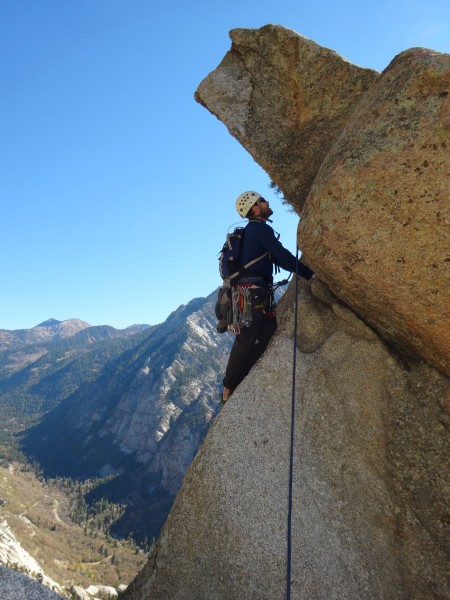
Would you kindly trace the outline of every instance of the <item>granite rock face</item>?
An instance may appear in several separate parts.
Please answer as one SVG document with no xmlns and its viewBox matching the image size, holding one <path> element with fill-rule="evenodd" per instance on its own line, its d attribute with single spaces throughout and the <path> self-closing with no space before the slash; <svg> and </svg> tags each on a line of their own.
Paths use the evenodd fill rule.
<svg viewBox="0 0 450 600">
<path fill-rule="evenodd" d="M 64 597 L 54 592 L 40 583 L 20 573 L 6 567 L 0 566 L 0 597 L 4 600 L 63 600 Z"/>
<path fill-rule="evenodd" d="M 299 236 L 304 257 L 336 293 L 395 345 L 418 355 L 449 376 L 450 372 L 450 211 L 450 56 L 423 49 L 411 49 L 397 56 L 361 100 L 346 126 L 322 164 L 306 202 L 299 230 Z"/>
<path fill-rule="evenodd" d="M 448 546 L 446 502 L 448 495 L 448 415 L 449 381 L 437 371 L 419 362 L 403 367 L 378 336 L 319 282 L 303 286 L 300 296 L 297 365 L 295 440 L 292 597 L 329 600 L 338 599 L 428 600 L 448 597 L 450 590 L 447 574 Z M 125 593 L 126 600 L 268 599 L 284 597 L 286 581 L 287 518 L 289 461 L 293 311 L 289 297 L 276 338 L 216 419 L 187 476 L 150 560 Z"/>
<path fill-rule="evenodd" d="M 235 29 L 230 32 L 232 46 L 217 69 L 205 78 L 196 92 L 196 99 L 221 120 L 229 130 L 267 172 L 292 205 L 299 211 L 303 204 L 320 165 L 333 141 L 341 130 L 361 96 L 380 75 L 375 71 L 358 67 L 345 60 L 335 52 L 325 48 L 291 30 L 275 25 L 268 25 L 259 29 Z"/>
<path fill-rule="evenodd" d="M 298 213 L 307 195 L 299 236 L 306 261 L 319 277 L 302 285 L 299 296 L 293 494 L 292 597 L 298 600 L 439 600 L 450 597 L 448 496 L 450 382 L 448 378 L 448 266 L 443 226 L 448 225 L 449 56 L 422 49 L 403 52 L 381 75 L 354 67 L 330 52 L 276 25 L 256 31 L 236 30 L 231 33 L 233 45 L 220 66 L 201 85 L 195 97 L 217 115 L 269 174 Z M 294 320 L 294 290 L 291 286 L 283 299 L 278 331 L 265 353 L 220 412 L 191 467 L 147 566 L 127 589 L 125 600 L 241 600 L 271 600 L 286 595 L 287 524 Z"/>
</svg>

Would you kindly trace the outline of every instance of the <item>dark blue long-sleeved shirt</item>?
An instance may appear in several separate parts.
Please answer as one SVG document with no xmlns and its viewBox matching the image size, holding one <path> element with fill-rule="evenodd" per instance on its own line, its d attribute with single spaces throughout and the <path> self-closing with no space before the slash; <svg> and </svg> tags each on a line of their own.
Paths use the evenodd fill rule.
<svg viewBox="0 0 450 600">
<path fill-rule="evenodd" d="M 296 258 L 278 241 L 272 228 L 264 222 L 256 220 L 250 220 L 245 229 L 243 245 L 241 256 L 241 264 L 244 265 L 268 251 L 270 254 L 260 260 L 250 267 L 246 273 L 249 275 L 258 275 L 263 277 L 266 282 L 273 283 L 273 265 L 275 264 L 287 271 L 292 272 L 296 272 Z M 314 273 L 300 261 L 298 261 L 298 272 L 300 276 L 308 280 L 312 277 Z"/>
</svg>

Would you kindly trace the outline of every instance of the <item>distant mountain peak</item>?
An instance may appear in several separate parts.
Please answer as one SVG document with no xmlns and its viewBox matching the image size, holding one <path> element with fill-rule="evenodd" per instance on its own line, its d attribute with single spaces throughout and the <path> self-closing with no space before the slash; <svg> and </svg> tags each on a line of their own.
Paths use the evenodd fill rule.
<svg viewBox="0 0 450 600">
<path fill-rule="evenodd" d="M 17 347 L 23 347 L 32 344 L 67 338 L 71 337 L 85 329 L 91 328 L 91 325 L 78 319 L 70 319 L 62 321 L 51 318 L 29 329 L 15 330 L 0 330 L 0 351 Z"/>
<path fill-rule="evenodd" d="M 37 325 L 36 327 L 47 327 L 57 325 L 61 323 L 62 322 L 53 318 L 51 318 Z"/>
<path fill-rule="evenodd" d="M 41 328 L 56 328 L 59 330 L 74 330 L 78 331 L 86 328 L 91 327 L 91 325 L 79 319 L 72 318 L 62 321 L 57 320 L 53 318 L 51 318 L 41 323 L 32 329 Z"/>
</svg>

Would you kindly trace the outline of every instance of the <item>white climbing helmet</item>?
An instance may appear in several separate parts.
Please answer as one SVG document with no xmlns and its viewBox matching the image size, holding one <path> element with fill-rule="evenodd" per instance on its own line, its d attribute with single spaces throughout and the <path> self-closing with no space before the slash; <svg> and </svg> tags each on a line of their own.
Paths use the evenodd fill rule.
<svg viewBox="0 0 450 600">
<path fill-rule="evenodd" d="M 247 214 L 253 205 L 257 203 L 257 201 L 262 197 L 259 193 L 252 191 L 248 191 L 239 195 L 236 201 L 235 206 L 238 213 L 241 217 L 245 218 Z"/>
</svg>

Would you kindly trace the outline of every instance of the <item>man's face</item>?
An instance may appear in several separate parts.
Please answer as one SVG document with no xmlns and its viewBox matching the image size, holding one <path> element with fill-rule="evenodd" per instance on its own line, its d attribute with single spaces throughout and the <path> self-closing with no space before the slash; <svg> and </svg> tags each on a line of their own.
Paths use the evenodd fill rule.
<svg viewBox="0 0 450 600">
<path fill-rule="evenodd" d="M 273 213 L 272 209 L 271 209 L 268 201 L 262 198 L 261 198 L 258 203 L 259 208 L 262 216 L 266 219 L 270 217 Z"/>
</svg>

